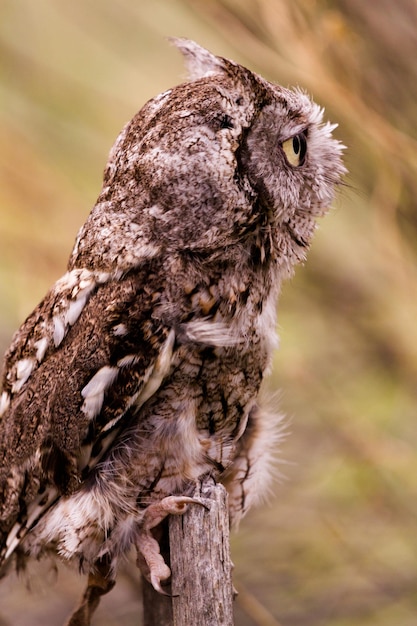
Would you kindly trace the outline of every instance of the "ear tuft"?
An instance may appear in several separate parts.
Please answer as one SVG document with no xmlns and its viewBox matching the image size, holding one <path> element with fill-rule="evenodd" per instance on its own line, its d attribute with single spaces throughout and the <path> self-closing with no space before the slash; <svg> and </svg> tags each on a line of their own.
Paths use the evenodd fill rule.
<svg viewBox="0 0 417 626">
<path fill-rule="evenodd" d="M 210 52 L 193 41 L 183 38 L 169 38 L 168 40 L 180 50 L 184 57 L 189 76 L 192 81 L 213 74 L 222 73 L 226 67 L 223 59 L 214 55 Z"/>
</svg>

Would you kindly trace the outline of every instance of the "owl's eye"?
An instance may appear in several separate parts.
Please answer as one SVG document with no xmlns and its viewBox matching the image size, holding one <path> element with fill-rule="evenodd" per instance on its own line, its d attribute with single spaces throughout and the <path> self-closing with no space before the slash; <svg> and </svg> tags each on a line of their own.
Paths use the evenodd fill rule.
<svg viewBox="0 0 417 626">
<path fill-rule="evenodd" d="M 307 142 L 306 137 L 304 131 L 287 140 L 282 143 L 281 145 L 284 152 L 287 160 L 290 165 L 296 167 L 301 166 L 304 162 L 307 150 Z"/>
</svg>

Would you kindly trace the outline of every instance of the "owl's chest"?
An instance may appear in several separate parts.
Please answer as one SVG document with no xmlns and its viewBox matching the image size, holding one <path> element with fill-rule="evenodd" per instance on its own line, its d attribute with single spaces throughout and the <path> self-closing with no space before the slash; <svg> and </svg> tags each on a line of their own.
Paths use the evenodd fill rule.
<svg viewBox="0 0 417 626">
<path fill-rule="evenodd" d="M 184 322 L 184 317 L 170 320 L 170 326 L 175 335 L 172 357 L 158 389 L 136 413 L 137 427 L 127 445 L 137 461 L 133 464 L 138 475 L 132 478 L 133 484 L 143 483 L 142 468 L 146 468 L 146 483 L 151 483 L 153 493 L 173 493 L 183 488 L 183 480 L 194 480 L 208 471 L 220 472 L 233 462 L 237 442 L 244 433 L 250 411 L 256 402 L 263 377 L 270 364 L 270 356 L 276 342 L 276 293 L 270 293 L 259 307 L 259 299 L 249 297 L 239 310 L 238 302 L 231 314 L 226 300 L 210 315 L 199 315 L 195 302 L 191 302 L 194 312 L 190 322 Z"/>
<path fill-rule="evenodd" d="M 210 472 L 217 479 L 234 460 L 237 442 L 245 430 L 250 410 L 255 403 L 261 381 L 261 372 L 250 367 L 242 369 L 231 355 L 220 359 L 213 350 L 206 349 L 203 354 L 196 354 L 179 364 L 172 376 L 167 380 L 153 400 L 145 407 L 138 419 L 138 429 L 133 440 L 129 442 L 134 450 L 133 454 L 137 459 L 133 471 L 138 474 L 131 477 L 133 484 L 142 485 L 140 498 L 146 502 L 148 498 L 157 499 L 171 493 L 181 493 L 202 476 Z M 146 484 L 142 482 L 143 467 L 146 467 Z M 151 491 L 146 487 L 147 483 L 152 485 Z"/>
<path fill-rule="evenodd" d="M 231 462 L 235 445 L 244 432 L 249 413 L 256 401 L 265 371 L 269 363 L 269 350 L 257 335 L 254 341 L 243 341 L 235 347 L 184 345 L 177 350 L 175 368 L 152 401 L 145 407 L 140 420 L 148 422 L 150 435 L 166 460 L 170 458 L 180 474 L 198 476 L 201 472 L 202 458 L 212 466 L 226 467 Z"/>
<path fill-rule="evenodd" d="M 277 343 L 276 329 L 276 293 L 272 292 L 262 301 L 262 305 L 250 301 L 232 316 L 228 317 L 219 313 L 212 318 L 200 322 L 197 333 L 196 326 L 192 326 L 195 342 L 191 341 L 180 346 L 176 355 L 176 365 L 169 382 L 174 389 L 177 398 L 185 393 L 188 399 L 192 400 L 197 428 L 212 435 L 219 434 L 224 437 L 234 438 L 242 432 L 241 426 L 258 394 L 264 375 L 271 363 L 271 354 Z"/>
</svg>

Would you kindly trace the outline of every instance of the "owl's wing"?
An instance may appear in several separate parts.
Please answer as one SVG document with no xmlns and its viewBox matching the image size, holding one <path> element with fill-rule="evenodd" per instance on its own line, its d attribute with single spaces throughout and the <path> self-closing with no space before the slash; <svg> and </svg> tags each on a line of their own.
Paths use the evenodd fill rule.
<svg viewBox="0 0 417 626">
<path fill-rule="evenodd" d="M 152 316 L 156 290 L 149 266 L 123 277 L 83 270 L 72 270 L 57 283 L 17 333 L 6 356 L 0 410 L 0 557 L 9 556 L 25 533 L 61 494 L 72 493 L 109 447 L 132 410 L 137 410 L 158 388 L 170 369 L 174 343 L 174 332 Z"/>
</svg>

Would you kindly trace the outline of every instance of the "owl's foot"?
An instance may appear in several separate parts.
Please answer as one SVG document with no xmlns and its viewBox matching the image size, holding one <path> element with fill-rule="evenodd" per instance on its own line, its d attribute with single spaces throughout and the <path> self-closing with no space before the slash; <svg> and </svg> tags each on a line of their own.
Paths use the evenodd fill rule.
<svg viewBox="0 0 417 626">
<path fill-rule="evenodd" d="M 160 501 L 149 505 L 145 511 L 138 530 L 138 535 L 136 540 L 137 560 L 137 565 L 147 580 L 151 583 L 155 590 L 164 595 L 169 595 L 161 588 L 161 582 L 165 581 L 170 577 L 171 572 L 160 552 L 160 546 L 152 533 L 152 529 L 159 525 L 168 515 L 181 515 L 185 513 L 189 504 L 197 504 L 206 508 L 208 507 L 199 499 L 183 496 L 167 496 Z"/>
</svg>

